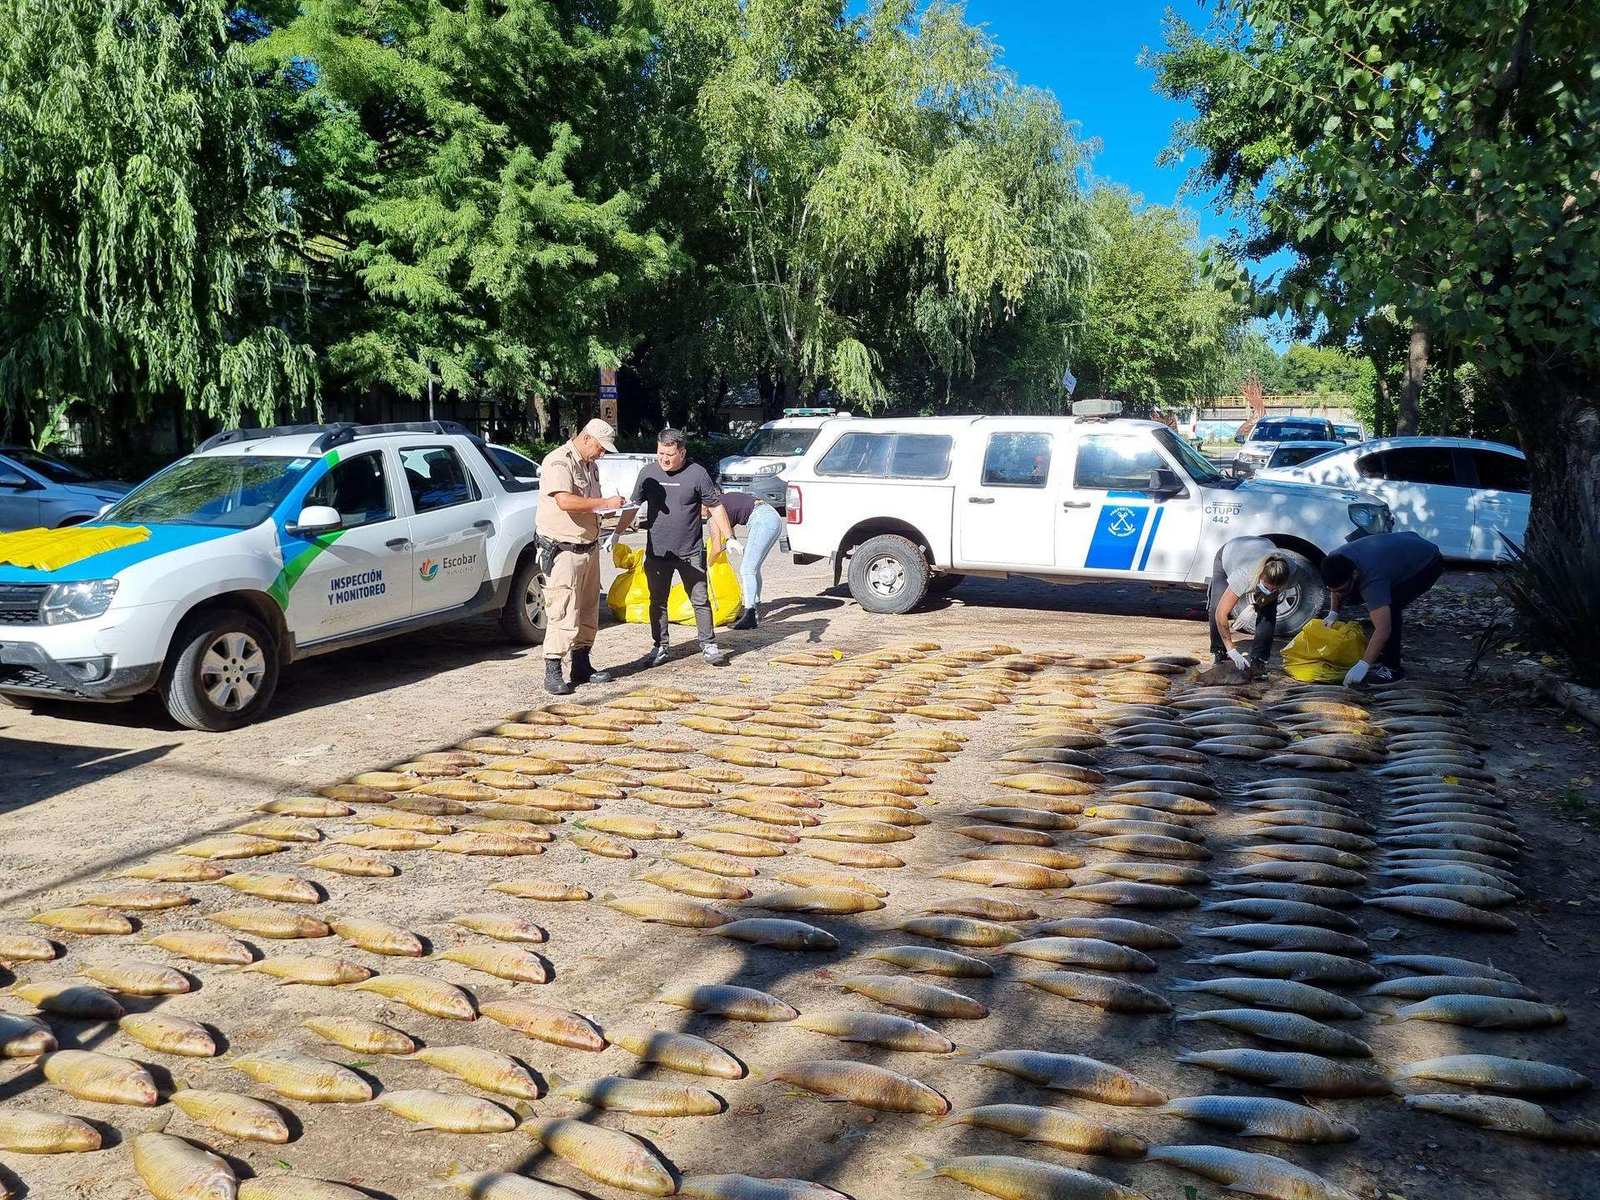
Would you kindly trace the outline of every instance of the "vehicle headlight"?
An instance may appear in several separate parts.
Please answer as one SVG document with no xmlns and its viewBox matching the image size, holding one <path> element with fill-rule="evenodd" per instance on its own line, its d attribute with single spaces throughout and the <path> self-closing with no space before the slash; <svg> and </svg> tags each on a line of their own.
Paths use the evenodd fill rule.
<svg viewBox="0 0 1600 1200">
<path fill-rule="evenodd" d="M 44 625 L 56 625 L 99 617 L 107 611 L 118 589 L 118 582 L 115 578 L 54 585 L 46 594 L 41 607 L 41 615 Z"/>
<path fill-rule="evenodd" d="M 1364 534 L 1372 534 L 1392 531 L 1393 525 L 1393 514 L 1385 503 L 1358 502 L 1347 505 L 1348 518 Z"/>
<path fill-rule="evenodd" d="M 752 474 L 762 476 L 780 475 L 785 468 L 786 464 L 782 463 L 772 463 L 757 468 Z"/>
</svg>

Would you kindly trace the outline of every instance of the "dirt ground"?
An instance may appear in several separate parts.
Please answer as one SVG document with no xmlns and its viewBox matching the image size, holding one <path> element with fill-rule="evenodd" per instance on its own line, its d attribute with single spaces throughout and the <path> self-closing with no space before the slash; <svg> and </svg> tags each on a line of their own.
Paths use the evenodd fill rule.
<svg viewBox="0 0 1600 1200">
<path fill-rule="evenodd" d="M 1510 1138 L 1405 1108 L 1393 1097 L 1312 1102 L 1362 1130 L 1359 1142 L 1319 1147 L 1244 1139 L 1137 1108 L 1114 1108 L 1045 1091 L 973 1064 L 973 1054 L 1009 1047 L 1085 1054 L 1120 1066 L 1173 1095 L 1268 1092 L 1174 1060 L 1178 1052 L 1253 1044 L 1212 1025 L 1105 1013 L 1020 984 L 1037 964 L 974 948 L 995 967 L 994 979 L 938 980 L 989 1005 L 985 1020 L 926 1020 L 961 1047 L 956 1055 L 910 1054 L 841 1043 L 790 1024 L 756 1024 L 685 1013 L 653 1000 L 666 984 L 730 982 L 771 992 L 802 1012 L 884 1010 L 838 986 L 853 972 L 895 973 L 862 951 L 916 940 L 895 927 L 930 904 L 985 890 L 936 877 L 970 845 L 953 831 L 975 801 L 995 797 L 996 757 L 1019 741 L 1028 722 L 1005 706 L 953 727 L 971 739 L 934 777 L 915 839 L 888 846 L 907 866 L 868 874 L 891 892 L 879 912 L 803 918 L 837 936 L 838 951 L 808 954 L 757 948 L 699 931 L 638 922 L 597 901 L 651 890 L 633 878 L 664 844 L 641 842 L 633 862 L 595 857 L 560 835 L 544 855 L 519 859 L 394 852 L 396 879 L 356 879 L 295 866 L 318 851 L 304 846 L 238 867 L 304 873 L 327 892 L 314 913 L 376 917 L 411 928 L 437 949 L 472 941 L 450 917 L 485 908 L 519 913 L 549 930 L 550 984 L 507 984 L 450 961 L 381 959 L 337 941 L 251 942 L 267 953 L 330 953 L 379 971 L 416 971 L 487 997 L 516 994 L 584 1013 L 602 1027 L 634 1021 L 707 1035 L 750 1066 L 748 1078 L 713 1081 L 646 1067 L 617 1046 L 592 1055 L 528 1039 L 485 1018 L 468 1024 L 432 1018 L 366 992 L 274 984 L 263 975 L 183 962 L 127 939 L 51 935 L 69 952 L 55 962 L 0 965 L 0 984 L 70 977 L 82 963 L 123 953 L 181 966 L 196 986 L 189 994 L 127 1003 L 204 1022 L 226 1041 L 218 1060 L 156 1055 L 109 1025 L 50 1018 L 61 1044 L 125 1055 L 148 1065 L 163 1089 L 185 1084 L 278 1099 L 226 1065 L 240 1053 L 292 1048 L 350 1065 L 380 1089 L 467 1087 L 421 1063 L 325 1047 L 299 1023 L 317 1012 L 385 1019 L 427 1045 L 476 1044 L 515 1055 L 547 1082 L 617 1074 L 708 1085 L 728 1103 L 722 1116 L 669 1119 L 602 1114 L 597 1122 L 647 1138 L 685 1177 L 722 1172 L 816 1180 L 859 1200 L 975 1195 L 957 1182 L 916 1178 L 921 1162 L 958 1154 L 1018 1154 L 1094 1172 L 1162 1200 L 1221 1195 L 1223 1187 L 1154 1163 L 1078 1155 L 928 1118 L 831 1103 L 765 1076 L 783 1064 L 812 1057 L 864 1060 L 916 1077 L 960 1108 L 995 1102 L 1051 1104 L 1137 1132 L 1154 1143 L 1212 1143 L 1279 1155 L 1368 1200 L 1572 1200 L 1600 1196 L 1596 1154 Z M 88 895 L 126 864 L 248 819 L 254 806 L 456 744 L 547 698 L 538 689 L 538 654 L 508 651 L 487 627 L 461 627 L 306 662 L 287 672 L 272 719 L 236 734 L 209 737 L 175 729 L 153 704 L 0 715 L 0 932 L 24 932 L 28 914 Z M 1462 932 L 1376 910 L 1354 910 L 1377 954 L 1436 953 L 1494 962 L 1568 1014 L 1557 1030 L 1513 1034 L 1383 1019 L 1390 1007 L 1368 997 L 1371 1016 L 1343 1027 L 1372 1044 L 1379 1071 L 1433 1055 L 1479 1051 L 1541 1059 L 1600 1075 L 1600 750 L 1593 729 L 1527 699 L 1463 682 L 1473 636 L 1496 603 L 1481 577 L 1449 576 L 1406 628 L 1413 677 L 1457 689 L 1523 840 L 1515 935 Z M 904 618 L 870 616 L 833 590 L 822 568 L 796 568 L 774 557 L 766 582 L 774 618 L 758 632 L 721 635 L 735 661 L 720 671 L 701 663 L 681 629 L 682 659 L 654 672 L 636 669 L 649 637 L 638 625 L 602 628 L 596 661 L 635 669 L 573 698 L 593 705 L 646 685 L 765 697 L 805 681 L 813 669 L 769 662 L 774 654 L 813 647 L 850 655 L 922 638 L 952 648 L 1005 642 L 1023 651 L 1205 655 L 1205 626 L 1196 594 L 972 579 L 936 607 Z M 436 1183 L 461 1170 L 519 1169 L 605 1200 L 629 1195 L 590 1180 L 519 1133 L 468 1136 L 416 1131 L 382 1108 L 285 1102 L 296 1136 L 282 1147 L 230 1140 L 176 1115 L 168 1128 L 223 1153 L 242 1175 L 294 1174 L 347 1181 L 374 1198 L 444 1197 Z M 143 1198 L 126 1141 L 168 1113 L 72 1100 L 15 1059 L 0 1063 L 0 1105 L 77 1113 L 99 1124 L 107 1150 L 48 1158 L 0 1151 L 0 1194 L 104 1200 Z M 1185 960 L 1230 949 L 1195 936 L 1212 914 L 1099 909 L 1046 892 L 990 891 L 1051 915 L 1127 916 L 1181 936 L 1183 948 L 1157 952 L 1158 972 L 1133 978 L 1164 993 L 1181 1013 L 1223 1004 L 1167 985 L 1212 972 Z M 583 885 L 597 900 L 565 904 L 519 901 L 485 889 L 490 882 L 525 875 Z M 148 932 L 206 925 L 199 913 L 256 902 L 214 885 L 184 885 L 199 903 L 145 919 Z M 1214 873 L 1237 865 L 1246 824 L 1226 798 L 1204 828 Z M 629 799 L 602 806 L 692 831 L 716 819 L 712 810 L 669 811 Z M 1268 773 L 1253 764 L 1218 758 L 1207 765 L 1223 789 Z M 798 845 L 782 858 L 754 860 L 758 896 L 776 889 L 775 870 L 804 863 Z M 1356 801 L 1378 818 L 1385 792 L 1374 775 L 1348 776 Z M 634 737 L 680 736 L 704 748 L 716 738 L 682 729 L 670 712 Z M 1589 1094 L 1549 1106 L 1563 1115 L 1600 1117 Z M 571 1101 L 544 1098 L 531 1106 L 539 1116 L 586 1113 Z M 331 837 L 360 827 L 355 817 L 312 822 Z M 20 998 L 0 995 L 0 1012 L 28 1012 Z M 895 728 L 938 728 L 940 723 L 900 717 Z"/>
</svg>

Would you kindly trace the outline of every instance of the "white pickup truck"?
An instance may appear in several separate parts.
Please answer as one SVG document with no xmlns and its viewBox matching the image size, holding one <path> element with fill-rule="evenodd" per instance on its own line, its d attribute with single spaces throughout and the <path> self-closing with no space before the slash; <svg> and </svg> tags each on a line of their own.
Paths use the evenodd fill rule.
<svg viewBox="0 0 1600 1200">
<path fill-rule="evenodd" d="M 24 705 L 37 699 L 123 700 L 155 688 L 175 721 L 200 731 L 231 729 L 257 720 L 269 705 L 282 667 L 299 658 L 483 613 L 498 613 L 506 636 L 527 645 L 542 641 L 545 621 L 534 529 L 538 487 L 518 481 L 478 438 L 450 421 L 381 426 L 298 426 L 221 433 L 134 489 L 94 520 L 67 532 L 147 530 L 147 536 L 46 569 L 0 562 L 0 695 Z"/>
<path fill-rule="evenodd" d="M 836 583 L 847 570 L 851 595 L 870 612 L 905 613 L 930 593 L 949 589 L 966 576 L 1032 576 L 1051 580 L 1118 579 L 1205 586 L 1223 542 L 1245 535 L 1263 535 L 1282 548 L 1297 569 L 1279 609 L 1278 631 L 1290 635 L 1324 607 L 1327 595 L 1316 566 L 1324 555 L 1349 539 L 1392 527 L 1386 505 L 1357 491 L 1260 481 L 1236 482 L 1163 424 L 1086 415 L 1118 408 L 1094 400 L 1075 405 L 1075 417 L 956 417 L 830 421 L 788 480 L 786 540 L 798 563 L 833 559 Z"/>
</svg>

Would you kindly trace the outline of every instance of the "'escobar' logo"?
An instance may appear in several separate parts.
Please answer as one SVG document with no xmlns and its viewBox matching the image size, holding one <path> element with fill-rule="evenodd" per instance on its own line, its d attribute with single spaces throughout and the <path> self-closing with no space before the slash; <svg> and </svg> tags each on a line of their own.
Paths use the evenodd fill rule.
<svg viewBox="0 0 1600 1200">
<path fill-rule="evenodd" d="M 461 567 L 469 566 L 476 562 L 476 554 L 455 556 L 447 556 L 441 560 L 426 559 L 419 565 L 419 575 L 423 582 L 431 582 L 437 577 L 441 569 L 448 570 Z"/>
<path fill-rule="evenodd" d="M 382 568 L 333 578 L 329 582 L 328 602 L 331 607 L 384 595 L 386 590 Z"/>
</svg>

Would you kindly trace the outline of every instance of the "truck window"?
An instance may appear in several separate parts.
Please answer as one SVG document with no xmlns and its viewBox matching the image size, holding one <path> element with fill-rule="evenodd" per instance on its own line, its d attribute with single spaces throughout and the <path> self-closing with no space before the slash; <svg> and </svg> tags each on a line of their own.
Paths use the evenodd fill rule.
<svg viewBox="0 0 1600 1200">
<path fill-rule="evenodd" d="M 1137 435 L 1095 434 L 1079 438 L 1074 484 L 1079 489 L 1117 491 L 1148 491 L 1151 472 L 1169 467 L 1148 438 Z"/>
<path fill-rule="evenodd" d="M 952 438 L 946 435 L 846 432 L 822 456 L 815 469 L 818 476 L 859 476 L 885 478 L 939 479 L 947 475 Z"/>
<path fill-rule="evenodd" d="M 1530 493 L 1530 475 L 1527 460 L 1501 452 L 1473 449 L 1471 453 L 1481 488 L 1506 492 Z"/>
<path fill-rule="evenodd" d="M 381 452 L 371 452 L 343 461 L 334 467 L 312 488 L 305 501 L 305 506 L 322 505 L 334 508 L 341 516 L 343 529 L 349 529 L 389 520 L 394 516 L 384 471 Z"/>
<path fill-rule="evenodd" d="M 458 456 L 450 447 L 409 447 L 401 450 L 401 457 L 415 512 L 419 514 L 475 501 L 479 498 L 477 489 Z"/>
<path fill-rule="evenodd" d="M 983 486 L 1043 488 L 1049 477 L 1052 452 L 1052 439 L 1050 434 L 1026 432 L 1004 432 L 990 435 L 986 447 L 982 473 Z"/>
<path fill-rule="evenodd" d="M 896 434 L 890 470 L 891 478 L 942 479 L 948 474 L 952 440 L 949 435 L 909 434 Z"/>
</svg>

